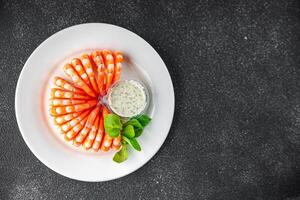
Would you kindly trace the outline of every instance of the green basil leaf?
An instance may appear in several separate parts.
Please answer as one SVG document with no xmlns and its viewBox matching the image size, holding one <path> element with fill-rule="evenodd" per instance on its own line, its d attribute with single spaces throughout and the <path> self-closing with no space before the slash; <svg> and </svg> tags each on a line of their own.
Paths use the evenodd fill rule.
<svg viewBox="0 0 300 200">
<path fill-rule="evenodd" d="M 131 125 L 134 127 L 140 128 L 144 128 L 143 127 L 137 119 L 133 118 L 134 119 L 131 119 L 124 124 L 124 126 Z"/>
<path fill-rule="evenodd" d="M 140 136 L 142 134 L 143 130 L 143 128 L 134 128 L 135 132 L 135 136 L 136 138 Z"/>
<path fill-rule="evenodd" d="M 113 129 L 108 129 L 108 132 L 106 129 L 105 131 L 107 134 L 113 138 L 115 138 L 119 136 L 120 134 L 120 129 L 118 128 L 111 128 Z"/>
<path fill-rule="evenodd" d="M 104 124 L 105 132 L 112 137 L 114 137 L 114 138 L 119 136 L 120 132 L 122 129 L 122 124 L 119 116 L 118 116 L 114 114 L 109 114 L 104 117 Z"/>
<path fill-rule="evenodd" d="M 123 136 L 123 139 L 132 147 L 136 150 L 139 151 L 141 151 L 141 148 L 138 142 L 135 138 L 128 138 L 125 136 Z"/>
<path fill-rule="evenodd" d="M 137 119 L 133 118 L 134 119 L 131 119 L 123 125 L 125 126 L 132 125 L 134 127 L 135 137 L 139 137 L 142 133 L 143 129 L 143 127 Z"/>
<path fill-rule="evenodd" d="M 134 127 L 132 125 L 128 125 L 124 128 L 123 133 L 123 135 L 129 138 L 134 138 L 135 134 Z"/>
<path fill-rule="evenodd" d="M 118 163 L 120 163 L 128 159 L 127 145 L 126 144 L 122 144 L 122 146 L 121 150 L 114 155 L 113 160 Z"/>
<path fill-rule="evenodd" d="M 146 115 L 142 115 L 137 117 L 136 118 L 140 123 L 143 127 L 147 126 L 151 120 L 152 119 L 148 116 Z"/>
</svg>

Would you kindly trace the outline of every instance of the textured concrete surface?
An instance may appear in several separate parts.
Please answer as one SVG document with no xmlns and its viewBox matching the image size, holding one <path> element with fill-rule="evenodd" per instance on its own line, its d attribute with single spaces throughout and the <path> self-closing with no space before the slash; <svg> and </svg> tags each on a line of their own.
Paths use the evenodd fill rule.
<svg viewBox="0 0 300 200">
<path fill-rule="evenodd" d="M 299 2 L 286 0 L 270 1 L 140 1 L 47 1 L 0 1 L 0 156 L 0 199 L 210 199 L 268 199 L 273 200 L 281 199 L 292 200 L 300 198 L 300 34 L 300 17 Z M 132 30 L 149 42 L 158 52 L 166 63 L 172 77 L 176 94 L 176 110 L 173 124 L 168 137 L 162 148 L 152 160 L 136 172 L 118 180 L 102 183 L 84 183 L 65 178 L 49 169 L 36 159 L 25 144 L 19 132 L 14 113 L 14 94 L 18 77 L 25 61 L 35 48 L 45 39 L 61 29 L 77 24 L 88 22 L 103 22 L 115 24 Z"/>
</svg>

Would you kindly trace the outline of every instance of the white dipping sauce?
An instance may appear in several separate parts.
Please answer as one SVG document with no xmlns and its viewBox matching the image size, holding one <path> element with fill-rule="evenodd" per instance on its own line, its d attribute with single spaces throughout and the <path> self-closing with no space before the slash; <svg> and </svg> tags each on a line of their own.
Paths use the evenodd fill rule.
<svg viewBox="0 0 300 200">
<path fill-rule="evenodd" d="M 137 115 L 141 113 L 145 108 L 147 104 L 147 98 L 146 94 L 145 89 L 139 82 L 132 80 L 128 80 L 124 81 L 121 81 L 111 88 L 109 93 L 108 96 L 108 101 L 109 105 L 113 112 L 120 116 L 125 117 L 132 117 Z"/>
</svg>

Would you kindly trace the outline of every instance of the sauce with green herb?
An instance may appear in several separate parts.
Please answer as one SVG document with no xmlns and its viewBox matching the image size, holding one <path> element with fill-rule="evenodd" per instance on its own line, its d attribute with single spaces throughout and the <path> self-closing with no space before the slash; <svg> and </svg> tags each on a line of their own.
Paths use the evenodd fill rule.
<svg viewBox="0 0 300 200">
<path fill-rule="evenodd" d="M 127 81 L 122 81 L 118 83 L 113 87 L 109 93 L 108 100 L 111 109 L 117 114 L 123 117 L 130 117 L 135 116 L 141 113 L 145 108 L 147 104 L 147 102 L 145 90 L 143 86 L 138 82 L 133 80 L 129 80 Z"/>
</svg>

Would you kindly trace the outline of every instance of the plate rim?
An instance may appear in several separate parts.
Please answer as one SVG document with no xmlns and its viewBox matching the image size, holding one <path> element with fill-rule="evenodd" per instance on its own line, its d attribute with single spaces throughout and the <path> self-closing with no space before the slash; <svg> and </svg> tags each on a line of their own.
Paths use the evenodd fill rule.
<svg viewBox="0 0 300 200">
<path fill-rule="evenodd" d="M 167 67 L 165 63 L 161 57 L 155 49 L 143 38 L 137 34 L 132 31 L 120 26 L 107 23 L 83 23 L 67 27 L 58 31 L 51 35 L 40 43 L 33 51 L 27 59 L 23 66 L 18 78 L 17 84 L 15 92 L 15 114 L 20 133 L 25 143 L 29 149 L 40 162 L 48 168 L 57 173 L 65 177 L 75 180 L 87 182 L 104 182 L 121 178 L 130 174 L 136 171 L 141 168 L 153 158 L 158 152 L 161 148 L 168 136 L 173 123 L 175 110 L 175 97 L 174 88 L 171 76 Z M 170 80 L 171 87 L 172 103 L 173 104 L 172 109 L 172 113 L 169 127 L 167 129 L 167 133 L 163 139 L 159 147 L 155 151 L 155 153 L 147 158 L 144 163 L 122 175 L 114 177 L 101 180 L 87 180 L 79 178 L 69 177 L 71 176 L 66 175 L 60 171 L 53 169 L 52 165 L 48 163 L 47 159 L 45 159 L 41 156 L 39 154 L 31 144 L 28 137 L 23 133 L 21 120 L 19 114 L 19 108 L 18 103 L 20 100 L 20 87 L 21 81 L 24 77 L 25 70 L 30 66 L 28 63 L 32 58 L 37 51 L 44 45 L 50 40 L 55 37 L 62 32 L 82 26 L 88 26 L 90 25 L 99 25 L 110 26 L 118 29 L 122 29 L 122 31 L 129 32 L 139 39 L 143 41 L 147 45 L 158 55 L 158 57 L 164 65 L 163 69 L 166 71 Z"/>
</svg>

